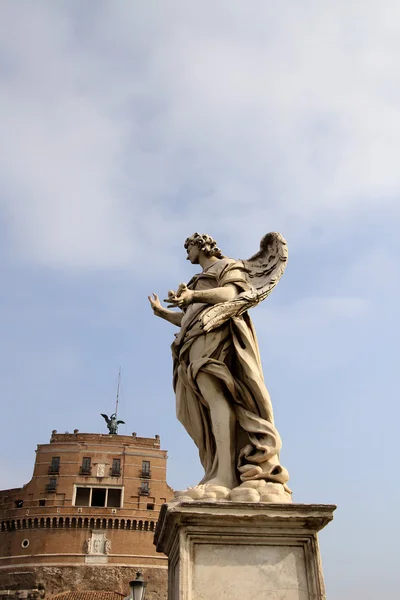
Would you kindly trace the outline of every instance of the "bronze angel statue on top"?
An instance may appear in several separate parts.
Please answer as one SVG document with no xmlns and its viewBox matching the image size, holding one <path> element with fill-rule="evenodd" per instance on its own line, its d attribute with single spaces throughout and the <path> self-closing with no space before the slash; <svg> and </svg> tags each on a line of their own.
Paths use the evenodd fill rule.
<svg viewBox="0 0 400 600">
<path fill-rule="evenodd" d="M 281 234 L 273 232 L 262 237 L 259 252 L 247 260 L 235 260 L 224 256 L 213 238 L 206 234 L 195 233 L 184 242 L 188 260 L 193 264 L 199 264 L 203 269 L 186 284 L 182 283 L 176 290 L 168 293 L 167 308 L 163 307 L 157 295 L 148 296 L 154 313 L 180 328 L 172 345 L 173 363 L 173 383 L 176 396 L 177 416 L 197 446 L 205 475 L 198 485 L 178 493 L 178 497 L 196 499 L 219 498 L 259 502 L 291 502 L 291 492 L 287 486 L 288 472 L 279 462 L 281 439 L 275 426 L 271 401 L 264 382 L 256 335 L 248 311 L 266 298 L 276 285 L 285 270 L 288 256 L 287 245 Z"/>
<path fill-rule="evenodd" d="M 109 419 L 108 415 L 101 413 L 101 416 L 105 419 L 109 433 L 110 434 L 117 434 L 118 432 L 118 427 L 120 424 L 124 424 L 126 423 L 122 420 L 117 420 L 117 416 L 114 412 Z"/>
</svg>

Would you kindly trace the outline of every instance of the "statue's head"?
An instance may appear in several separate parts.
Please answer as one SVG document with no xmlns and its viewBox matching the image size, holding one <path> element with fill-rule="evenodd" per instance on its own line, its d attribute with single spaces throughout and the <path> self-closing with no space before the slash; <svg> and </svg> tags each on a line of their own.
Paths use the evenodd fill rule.
<svg viewBox="0 0 400 600">
<path fill-rule="evenodd" d="M 188 253 L 188 259 L 191 260 L 189 255 L 189 251 L 192 246 L 197 247 L 199 251 L 203 252 L 208 258 L 210 257 L 223 258 L 223 255 L 221 251 L 217 246 L 216 241 L 210 236 L 206 234 L 200 234 L 196 232 L 191 236 L 186 239 L 184 246 Z M 198 259 L 191 262 L 198 262 Z"/>
</svg>

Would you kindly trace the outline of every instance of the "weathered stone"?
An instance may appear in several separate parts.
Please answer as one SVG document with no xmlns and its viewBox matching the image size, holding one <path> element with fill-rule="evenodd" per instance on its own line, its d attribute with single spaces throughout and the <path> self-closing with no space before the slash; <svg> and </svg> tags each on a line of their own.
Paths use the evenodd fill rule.
<svg viewBox="0 0 400 600">
<path fill-rule="evenodd" d="M 182 283 L 174 290 L 168 291 L 168 306 L 164 307 L 156 293 L 148 298 L 155 315 L 180 328 L 172 344 L 174 379 L 177 407 L 177 416 L 197 446 L 205 474 L 199 487 L 206 486 L 205 491 L 187 490 L 179 496 L 189 497 L 196 501 L 201 498 L 241 500 L 259 502 L 258 493 L 236 491 L 232 495 L 221 493 L 214 488 L 233 490 L 241 481 L 276 481 L 286 485 L 290 475 L 279 461 L 281 438 L 274 424 L 271 401 L 264 382 L 256 337 L 248 312 L 268 296 L 284 272 L 288 255 L 286 241 L 279 233 L 273 232 L 262 237 L 259 251 L 248 260 L 237 260 L 225 257 L 210 235 L 196 233 L 186 239 L 184 246 L 190 263 L 201 266 L 202 271 L 193 277 L 188 284 Z"/>
<path fill-rule="evenodd" d="M 239 502 L 237 501 L 245 502 L 259 502 L 260 498 L 260 493 L 255 489 L 247 487 L 243 488 L 238 487 L 232 490 L 230 494 L 231 501 Z"/>
<path fill-rule="evenodd" d="M 169 562 L 169 600 L 275 600 L 280 597 L 289 600 L 326 600 L 317 537 L 317 532 L 331 521 L 336 506 L 313 505 L 222 502 L 211 503 L 199 502 L 177 503 L 163 506 L 155 535 L 157 550 L 167 554 Z"/>
<path fill-rule="evenodd" d="M 64 565 L 55 567 L 45 566 L 25 568 L 12 568 L 9 573 L 5 571 L 0 572 L 0 590 L 9 590 L 7 597 L 12 596 L 12 590 L 19 594 L 19 590 L 43 590 L 39 596 L 46 598 L 52 595 L 69 590 L 83 591 L 87 590 L 100 591 L 117 591 L 124 594 L 129 594 L 129 581 L 135 578 L 136 567 L 124 567 L 105 565 L 93 566 L 89 565 L 73 566 Z M 152 600 L 167 600 L 167 568 L 142 568 L 147 585 L 148 595 Z"/>
</svg>

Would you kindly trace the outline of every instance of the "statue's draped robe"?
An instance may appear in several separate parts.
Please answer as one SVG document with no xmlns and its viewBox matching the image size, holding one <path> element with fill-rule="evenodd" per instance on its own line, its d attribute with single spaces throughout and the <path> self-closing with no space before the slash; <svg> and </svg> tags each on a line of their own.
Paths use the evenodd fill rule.
<svg viewBox="0 0 400 600">
<path fill-rule="evenodd" d="M 206 473 L 201 483 L 205 483 L 217 475 L 218 461 L 209 410 L 202 398 L 196 379 L 200 372 L 218 378 L 223 384 L 226 396 L 235 414 L 237 422 L 235 446 L 237 454 L 237 476 L 242 481 L 261 479 L 284 483 L 288 480 L 288 472 L 279 464 L 280 436 L 274 426 L 272 404 L 264 383 L 256 335 L 248 313 L 228 320 L 225 324 L 206 334 L 201 326 L 201 316 L 210 306 L 202 303 L 192 303 L 186 310 L 182 319 L 181 328 L 172 346 L 174 365 L 174 384 L 177 406 L 177 416 L 199 449 L 200 459 Z M 251 286 L 246 277 L 242 262 L 224 258 L 216 262 L 190 281 L 188 288 L 195 290 L 207 290 L 232 284 L 236 286 L 238 293 L 249 290 Z"/>
</svg>

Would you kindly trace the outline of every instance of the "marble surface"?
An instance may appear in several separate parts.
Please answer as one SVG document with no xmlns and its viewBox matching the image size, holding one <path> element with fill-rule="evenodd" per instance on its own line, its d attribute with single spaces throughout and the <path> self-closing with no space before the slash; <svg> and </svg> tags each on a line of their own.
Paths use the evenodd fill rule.
<svg viewBox="0 0 400 600">
<path fill-rule="evenodd" d="M 318 542 L 317 533 L 331 521 L 336 507 L 332 505 L 316 505 L 240 502 L 223 500 L 215 502 L 197 501 L 188 502 L 174 502 L 163 506 L 155 534 L 156 549 L 167 554 L 169 563 L 169 600 L 326 600 Z"/>
<path fill-rule="evenodd" d="M 180 493 L 179 498 L 193 498 L 225 499 L 248 502 L 291 502 L 291 491 L 287 484 L 289 477 L 288 471 L 280 462 L 281 438 L 275 425 L 271 400 L 264 379 L 255 331 L 248 311 L 262 302 L 274 288 L 285 271 L 288 257 L 287 244 L 282 235 L 276 232 L 268 233 L 261 239 L 259 251 L 247 260 L 238 260 L 224 256 L 211 235 L 196 233 L 185 240 L 186 259 L 201 269 L 188 283 L 180 283 L 175 289 L 168 292 L 167 307 L 163 306 L 157 294 L 148 297 L 153 313 L 179 328 L 172 345 L 174 386 L 177 416 L 198 448 L 200 460 L 204 469 L 204 476 L 198 485 Z M 266 483 L 275 484 L 270 490 L 260 487 Z"/>
<path fill-rule="evenodd" d="M 304 551 L 302 547 L 288 546 L 251 546 L 244 544 L 240 545 L 236 544 L 201 544 L 195 546 L 193 561 L 193 575 L 192 596 L 193 600 L 234 600 L 238 599 L 265 600 L 306 600 L 310 598 L 306 572 Z"/>
</svg>

